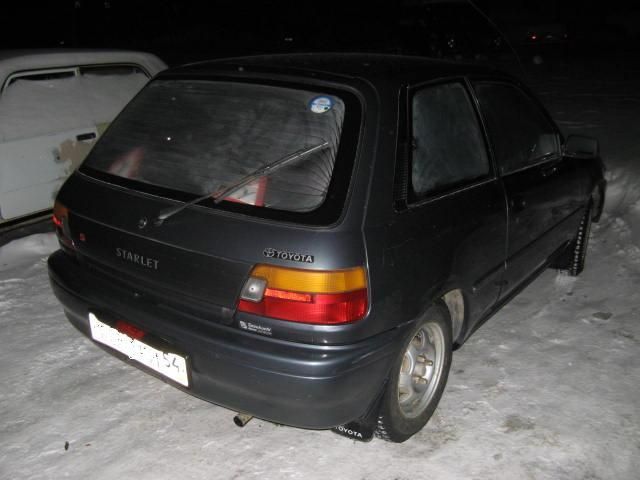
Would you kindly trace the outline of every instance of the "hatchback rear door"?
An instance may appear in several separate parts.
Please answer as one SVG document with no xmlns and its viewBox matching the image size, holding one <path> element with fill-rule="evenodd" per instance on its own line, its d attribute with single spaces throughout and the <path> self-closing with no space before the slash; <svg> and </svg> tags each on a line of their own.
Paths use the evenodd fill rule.
<svg viewBox="0 0 640 480">
<path fill-rule="evenodd" d="M 240 291 L 254 264 L 278 264 L 293 268 L 340 269 L 363 265 L 360 240 L 352 243 L 351 231 L 344 240 L 336 230 L 319 228 L 339 221 L 345 203 L 360 129 L 360 109 L 357 97 L 345 90 L 286 86 L 267 80 L 262 83 L 232 80 L 183 77 L 159 78 L 147 86 L 113 122 L 78 171 L 68 180 L 57 199 L 69 208 L 70 235 L 82 259 L 90 266 L 141 294 L 176 308 L 193 310 L 199 317 L 230 322 Z M 329 241 L 348 246 L 337 251 L 322 245 Z M 353 259 L 352 247 L 360 256 Z"/>
</svg>

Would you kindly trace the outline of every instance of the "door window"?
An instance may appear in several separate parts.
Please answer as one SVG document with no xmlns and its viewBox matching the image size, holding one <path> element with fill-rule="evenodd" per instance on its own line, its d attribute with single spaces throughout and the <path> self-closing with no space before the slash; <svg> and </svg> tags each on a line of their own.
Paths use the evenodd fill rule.
<svg viewBox="0 0 640 480">
<path fill-rule="evenodd" d="M 18 73 L 11 76 L 0 97 L 0 141 L 8 141 L 66 132 L 77 129 L 97 127 L 101 131 L 148 81 L 147 75 L 138 67 L 123 65 L 104 65 L 62 69 L 53 69 Z"/>
<path fill-rule="evenodd" d="M 103 124 L 108 124 L 140 90 L 149 80 L 148 75 L 140 68 L 134 65 L 96 65 L 80 67 L 78 78 L 79 90 L 78 94 L 81 94 L 89 115 L 89 120 L 101 130 L 103 129 Z"/>
<path fill-rule="evenodd" d="M 528 96 L 519 89 L 511 85 L 495 83 L 477 83 L 475 87 L 481 109 L 486 121 L 489 134 L 497 161 L 502 173 L 509 173 L 541 162 L 549 158 L 555 158 L 559 152 L 559 143 L 556 129 L 538 105 Z"/>
<path fill-rule="evenodd" d="M 489 174 L 490 167 L 482 134 L 472 105 L 463 85 L 458 82 L 427 87 L 417 92 L 412 99 L 412 136 L 413 148 L 411 162 L 411 186 L 415 197 L 420 197 L 473 181 Z"/>
<path fill-rule="evenodd" d="M 57 69 L 43 70 L 35 72 L 17 73 L 9 76 L 9 77 L 4 88 L 6 90 L 17 82 L 22 81 L 31 81 L 38 82 L 54 80 L 73 77 L 75 76 L 75 68 L 68 68 L 66 69 Z"/>
<path fill-rule="evenodd" d="M 142 68 L 136 65 L 127 65 L 111 64 L 109 65 L 92 65 L 79 67 L 79 75 L 86 75 L 109 76 L 119 76 L 142 75 L 148 78 L 149 76 Z"/>
</svg>

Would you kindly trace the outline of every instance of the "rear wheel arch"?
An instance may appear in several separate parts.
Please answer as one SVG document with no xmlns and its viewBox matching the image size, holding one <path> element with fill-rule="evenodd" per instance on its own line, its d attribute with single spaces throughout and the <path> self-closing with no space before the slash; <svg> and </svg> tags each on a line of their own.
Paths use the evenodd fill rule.
<svg viewBox="0 0 640 480">
<path fill-rule="evenodd" d="M 451 363 L 452 344 L 449 311 L 444 301 L 437 299 L 414 321 L 393 364 L 377 408 L 376 436 L 385 440 L 395 442 L 403 442 L 419 431 L 424 426 L 435 411 L 445 387 Z"/>
<path fill-rule="evenodd" d="M 464 295 L 462 289 L 457 288 L 446 291 L 440 298 L 448 310 L 451 323 L 452 341 L 456 345 L 459 341 L 464 330 L 466 319 L 466 311 Z"/>
</svg>

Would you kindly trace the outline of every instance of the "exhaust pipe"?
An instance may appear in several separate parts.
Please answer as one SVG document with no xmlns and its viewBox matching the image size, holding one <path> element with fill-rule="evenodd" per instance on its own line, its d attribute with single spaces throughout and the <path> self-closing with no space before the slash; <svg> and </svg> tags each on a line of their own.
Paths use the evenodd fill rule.
<svg viewBox="0 0 640 480">
<path fill-rule="evenodd" d="M 253 417 L 253 416 L 248 414 L 238 413 L 238 414 L 234 416 L 233 420 L 236 426 L 240 427 L 241 428 L 245 426 Z"/>
</svg>

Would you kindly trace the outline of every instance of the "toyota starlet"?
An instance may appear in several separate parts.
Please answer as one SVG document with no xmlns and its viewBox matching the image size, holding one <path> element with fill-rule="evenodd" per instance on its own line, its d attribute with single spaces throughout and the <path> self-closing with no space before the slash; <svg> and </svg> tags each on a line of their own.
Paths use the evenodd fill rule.
<svg viewBox="0 0 640 480">
<path fill-rule="evenodd" d="M 395 442 L 405 441 L 427 424 L 444 392 L 454 349 L 548 266 L 578 275 L 584 267 L 590 226 L 601 214 L 606 186 L 596 139 L 563 135 L 543 107 L 520 81 L 493 69 L 413 57 L 355 54 L 299 54 L 225 59 L 169 69 L 147 84 L 111 125 L 58 193 L 53 216 L 61 248 L 48 259 L 51 284 L 71 323 L 104 349 L 189 393 L 237 412 L 236 423 L 243 426 L 253 415 L 276 423 L 311 429 L 330 429 L 359 441 L 376 436 Z"/>
</svg>

